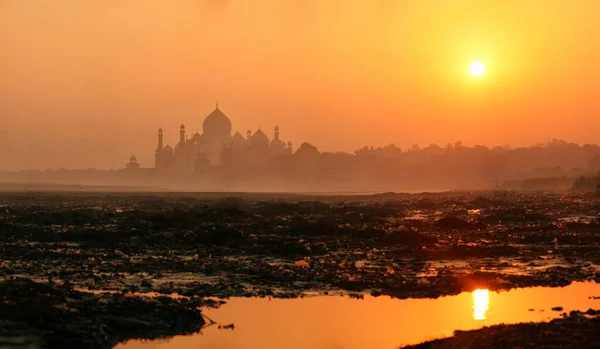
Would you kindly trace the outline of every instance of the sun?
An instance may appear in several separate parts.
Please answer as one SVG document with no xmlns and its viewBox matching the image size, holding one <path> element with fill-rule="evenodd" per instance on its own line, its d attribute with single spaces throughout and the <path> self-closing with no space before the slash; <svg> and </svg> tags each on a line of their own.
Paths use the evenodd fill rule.
<svg viewBox="0 0 600 349">
<path fill-rule="evenodd" d="M 472 63 L 471 64 L 469 69 L 472 76 L 479 77 L 483 75 L 485 71 L 485 66 L 483 62 L 479 61 L 475 61 Z"/>
</svg>

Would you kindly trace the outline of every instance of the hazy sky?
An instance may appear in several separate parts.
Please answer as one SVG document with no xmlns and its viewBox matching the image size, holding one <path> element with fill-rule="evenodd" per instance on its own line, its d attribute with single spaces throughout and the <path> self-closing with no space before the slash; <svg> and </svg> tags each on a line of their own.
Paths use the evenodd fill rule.
<svg viewBox="0 0 600 349">
<path fill-rule="evenodd" d="M 393 0 L 0 0 L 0 145 L 3 149 L 0 169 L 60 167 L 121 167 L 131 154 L 137 155 L 143 166 L 152 166 L 157 127 L 164 127 L 166 142 L 175 145 L 181 121 L 194 133 L 218 99 L 222 110 L 232 119 L 234 132 L 260 127 L 270 135 L 276 123 L 281 129 L 281 137 L 297 146 L 302 141 L 311 142 L 321 150 L 353 150 L 365 145 L 382 146 L 393 142 L 404 148 L 413 144 L 446 143 L 461 140 L 466 144 L 527 145 L 557 137 L 586 144 L 600 141 L 600 20 L 600 2 L 593 0 L 563 1 Z M 482 60 L 488 69 L 482 78 L 473 78 L 467 73 L 471 61 Z"/>
</svg>

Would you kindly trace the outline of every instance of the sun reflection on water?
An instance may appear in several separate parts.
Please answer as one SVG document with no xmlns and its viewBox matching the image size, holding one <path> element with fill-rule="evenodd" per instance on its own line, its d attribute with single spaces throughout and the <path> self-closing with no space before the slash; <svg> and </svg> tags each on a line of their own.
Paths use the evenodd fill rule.
<svg viewBox="0 0 600 349">
<path fill-rule="evenodd" d="M 473 316 L 474 320 L 486 320 L 486 314 L 489 307 L 489 289 L 478 289 L 472 292 L 473 300 Z"/>
</svg>

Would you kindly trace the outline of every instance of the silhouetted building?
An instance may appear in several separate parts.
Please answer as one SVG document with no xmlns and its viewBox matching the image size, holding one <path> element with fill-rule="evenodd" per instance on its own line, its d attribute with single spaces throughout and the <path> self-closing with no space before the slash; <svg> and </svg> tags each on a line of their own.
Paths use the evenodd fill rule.
<svg viewBox="0 0 600 349">
<path fill-rule="evenodd" d="M 245 165 L 249 162 L 256 164 L 266 164 L 269 158 L 275 155 L 286 153 L 292 153 L 292 146 L 291 142 L 286 143 L 279 139 L 279 127 L 275 126 L 272 141 L 259 127 L 253 134 L 249 129 L 245 137 L 237 131 L 232 137 L 232 124 L 230 120 L 219 108 L 217 103 L 215 110 L 206 117 L 202 124 L 202 134 L 196 131 L 191 137 L 186 137 L 186 127 L 182 124 L 179 129 L 179 140 L 174 149 L 168 145 L 163 146 L 163 128 L 158 129 L 158 143 L 155 152 L 155 169 L 172 169 L 187 172 L 203 172 L 208 168 L 216 166 L 236 168 Z"/>
<path fill-rule="evenodd" d="M 129 169 L 137 169 L 141 166 L 140 165 L 135 155 L 132 155 L 129 160 L 126 164 L 126 168 Z"/>
</svg>

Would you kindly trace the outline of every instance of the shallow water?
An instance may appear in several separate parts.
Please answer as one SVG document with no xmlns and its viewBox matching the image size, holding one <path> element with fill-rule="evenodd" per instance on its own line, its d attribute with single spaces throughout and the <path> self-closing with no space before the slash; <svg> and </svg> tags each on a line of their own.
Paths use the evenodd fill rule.
<svg viewBox="0 0 600 349">
<path fill-rule="evenodd" d="M 402 345 L 419 343 L 423 341 L 452 335 L 454 330 L 474 329 L 501 323 L 537 322 L 559 317 L 562 312 L 600 308 L 600 301 L 589 297 L 600 296 L 600 283 L 575 283 L 564 288 L 529 288 L 497 293 L 481 289 L 473 292 L 435 299 L 411 299 L 399 300 L 384 296 L 378 297 L 365 296 L 364 300 L 351 299 L 347 297 L 331 296 L 306 297 L 302 299 L 279 299 L 233 298 L 220 308 L 205 310 L 206 315 L 221 325 L 235 324 L 235 329 L 219 329 L 218 325 L 209 326 L 198 334 L 157 341 L 132 341 L 118 345 L 113 349 L 194 349 L 203 348 L 226 349 L 307 349 L 360 349 L 364 348 L 383 349 L 395 349 Z M 559 306 L 564 307 L 563 311 L 557 312 L 550 309 Z"/>
</svg>

